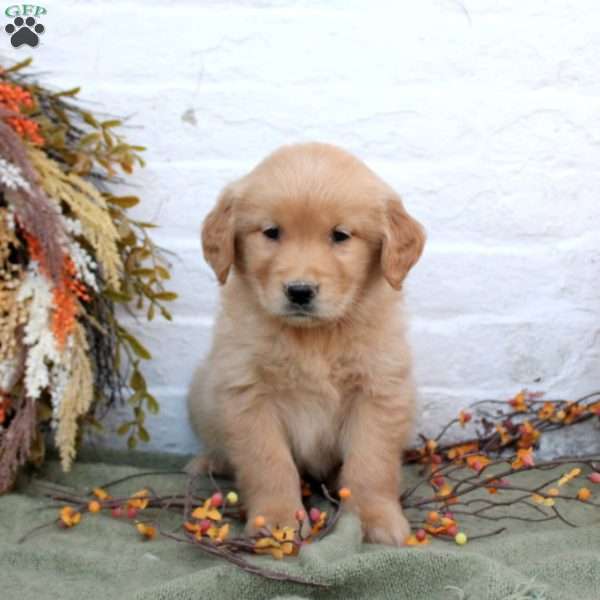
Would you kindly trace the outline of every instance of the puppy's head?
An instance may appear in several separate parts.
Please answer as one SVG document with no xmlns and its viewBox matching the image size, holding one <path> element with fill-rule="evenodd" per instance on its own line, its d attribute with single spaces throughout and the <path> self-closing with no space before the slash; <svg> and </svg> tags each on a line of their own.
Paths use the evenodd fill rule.
<svg viewBox="0 0 600 600">
<path fill-rule="evenodd" d="M 221 284 L 225 283 L 232 267 L 248 284 L 264 311 L 293 325 L 313 326 L 347 317 L 376 281 L 383 277 L 395 289 L 400 289 L 405 276 L 421 255 L 425 239 L 422 227 L 405 211 L 398 195 L 359 160 L 338 148 L 323 144 L 302 144 L 283 147 L 268 157 L 246 176 L 225 188 L 216 206 L 203 223 L 202 238 L 204 254 Z"/>
</svg>

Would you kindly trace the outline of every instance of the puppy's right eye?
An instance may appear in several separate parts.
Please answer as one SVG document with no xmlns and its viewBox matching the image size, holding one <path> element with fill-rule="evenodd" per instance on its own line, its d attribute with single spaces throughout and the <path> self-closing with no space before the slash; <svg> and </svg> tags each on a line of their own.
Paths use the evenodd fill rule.
<svg viewBox="0 0 600 600">
<path fill-rule="evenodd" d="M 263 235 L 272 240 L 278 240 L 280 236 L 280 229 L 277 227 L 269 227 L 263 230 Z"/>
</svg>

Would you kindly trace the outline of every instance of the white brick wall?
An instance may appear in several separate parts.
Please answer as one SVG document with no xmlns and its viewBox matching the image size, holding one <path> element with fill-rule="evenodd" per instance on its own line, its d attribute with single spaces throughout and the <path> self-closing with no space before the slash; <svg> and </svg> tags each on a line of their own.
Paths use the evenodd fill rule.
<svg viewBox="0 0 600 600">
<path fill-rule="evenodd" d="M 175 262 L 173 287 L 181 294 L 173 325 L 153 323 L 142 334 L 157 358 L 146 368 L 164 410 L 151 424 L 155 448 L 191 451 L 196 445 L 186 425 L 183 395 L 197 359 L 207 349 L 218 289 L 199 252 L 198 227 L 221 187 L 282 143 L 315 139 L 339 144 L 363 158 L 401 192 L 410 211 L 424 223 L 430 235 L 426 253 L 407 283 L 417 374 L 429 430 L 472 400 L 509 395 L 524 386 L 566 396 L 600 387 L 600 210 L 598 165 L 600 161 L 600 32 L 600 4 L 594 1 L 438 0 L 415 2 L 252 0 L 195 2 L 191 0 L 114 2 L 62 0 L 46 3 L 44 42 L 35 51 L 13 50 L 4 35 L 4 56 L 18 59 L 31 54 L 48 81 L 67 88 L 80 83 L 91 108 L 131 117 L 130 139 L 148 146 L 148 167 L 134 178 L 145 201 L 139 213 L 161 222 L 156 241 L 180 255 Z"/>
</svg>

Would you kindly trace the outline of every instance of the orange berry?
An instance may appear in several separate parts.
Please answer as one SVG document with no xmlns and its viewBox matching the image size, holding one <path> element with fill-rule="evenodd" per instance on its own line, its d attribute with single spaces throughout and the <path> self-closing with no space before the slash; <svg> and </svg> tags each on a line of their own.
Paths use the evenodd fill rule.
<svg viewBox="0 0 600 600">
<path fill-rule="evenodd" d="M 577 496 L 579 500 L 584 502 L 590 499 L 591 495 L 591 491 L 587 488 L 583 487 L 578 491 Z"/>
<path fill-rule="evenodd" d="M 88 508 L 89 512 L 94 513 L 100 512 L 102 508 L 102 507 L 99 501 L 93 500 L 88 503 Z"/>
<path fill-rule="evenodd" d="M 266 525 L 266 521 L 265 517 L 259 515 L 255 517 L 254 522 L 254 526 L 257 528 L 262 528 Z"/>
<path fill-rule="evenodd" d="M 429 523 L 434 523 L 438 521 L 440 517 L 439 513 L 435 511 L 432 511 L 428 513 L 427 517 L 427 521 L 431 522 Z"/>
<path fill-rule="evenodd" d="M 350 489 L 346 487 L 342 487 L 338 492 L 339 496 L 342 501 L 345 500 L 349 499 L 351 496 L 351 491 Z"/>
</svg>

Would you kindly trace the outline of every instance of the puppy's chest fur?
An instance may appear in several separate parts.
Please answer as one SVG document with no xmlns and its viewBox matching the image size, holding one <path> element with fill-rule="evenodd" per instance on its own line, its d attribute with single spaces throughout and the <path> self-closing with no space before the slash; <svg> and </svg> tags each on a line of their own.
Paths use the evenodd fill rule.
<svg viewBox="0 0 600 600">
<path fill-rule="evenodd" d="M 264 383 L 271 401 L 286 432 L 293 456 L 300 469 L 306 470 L 316 477 L 323 477 L 341 462 L 346 443 L 348 419 L 354 402 L 367 392 L 369 386 L 366 365 L 360 361 L 354 347 L 336 348 L 304 345 L 300 348 L 293 344 L 275 343 L 261 366 L 261 379 Z"/>
</svg>

